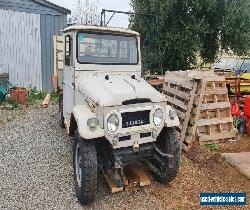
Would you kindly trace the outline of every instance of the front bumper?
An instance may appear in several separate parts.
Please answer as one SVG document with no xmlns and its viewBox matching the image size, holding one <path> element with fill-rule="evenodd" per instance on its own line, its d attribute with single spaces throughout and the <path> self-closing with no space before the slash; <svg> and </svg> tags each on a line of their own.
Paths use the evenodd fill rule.
<svg viewBox="0 0 250 210">
<path fill-rule="evenodd" d="M 120 166 L 123 166 L 128 164 L 132 162 L 133 161 L 137 160 L 141 161 L 151 159 L 154 157 L 155 145 L 154 143 L 147 143 L 149 144 L 144 144 L 139 147 L 138 151 L 134 151 L 133 148 L 133 147 L 122 148 L 113 150 L 113 161 Z"/>
<path fill-rule="evenodd" d="M 155 142 L 160 131 L 160 130 L 153 129 L 147 130 L 149 129 L 141 129 L 141 130 L 124 134 L 118 134 L 111 136 L 107 135 L 106 137 L 107 139 L 111 144 L 114 150 L 115 149 L 124 148 L 128 147 L 132 147 L 136 145 L 139 145 L 140 148 L 142 145 Z"/>
</svg>

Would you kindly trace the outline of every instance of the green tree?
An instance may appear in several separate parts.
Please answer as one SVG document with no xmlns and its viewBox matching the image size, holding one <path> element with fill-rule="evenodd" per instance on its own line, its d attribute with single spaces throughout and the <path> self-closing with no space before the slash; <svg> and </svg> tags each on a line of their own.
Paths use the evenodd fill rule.
<svg viewBox="0 0 250 210">
<path fill-rule="evenodd" d="M 250 2 L 247 0 L 130 0 L 135 13 L 140 13 L 146 15 L 136 15 L 130 18 L 130 27 L 135 30 L 141 33 L 142 37 L 142 56 L 144 68 L 171 70 L 187 69 L 196 64 L 197 53 L 203 58 L 205 62 L 213 62 L 219 49 L 228 50 L 232 50 L 239 55 L 245 55 L 250 48 Z"/>
</svg>

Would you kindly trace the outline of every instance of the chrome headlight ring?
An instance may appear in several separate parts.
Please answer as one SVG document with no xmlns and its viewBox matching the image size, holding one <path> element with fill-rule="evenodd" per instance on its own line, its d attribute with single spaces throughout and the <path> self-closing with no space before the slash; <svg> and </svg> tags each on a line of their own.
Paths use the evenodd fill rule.
<svg viewBox="0 0 250 210">
<path fill-rule="evenodd" d="M 154 113 L 153 115 L 153 119 L 154 125 L 158 127 L 161 126 L 164 119 L 164 112 L 161 108 L 157 108 Z"/>
<path fill-rule="evenodd" d="M 119 126 L 119 119 L 117 115 L 115 114 L 111 114 L 107 119 L 107 126 L 106 126 L 108 131 L 111 133 L 115 133 L 117 130 Z"/>
</svg>

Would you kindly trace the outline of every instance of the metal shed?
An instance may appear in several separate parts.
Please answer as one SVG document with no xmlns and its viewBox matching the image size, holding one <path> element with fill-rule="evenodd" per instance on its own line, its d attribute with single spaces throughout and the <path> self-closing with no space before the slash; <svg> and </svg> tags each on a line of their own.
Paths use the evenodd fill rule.
<svg viewBox="0 0 250 210">
<path fill-rule="evenodd" d="M 0 73 L 9 73 L 10 82 L 21 87 L 31 88 L 35 87 L 40 90 L 51 90 L 51 75 L 53 72 L 54 66 L 53 39 L 53 35 L 58 35 L 62 29 L 64 29 L 67 25 L 67 14 L 71 14 L 70 10 L 61 7 L 44 0 L 0 0 Z"/>
</svg>

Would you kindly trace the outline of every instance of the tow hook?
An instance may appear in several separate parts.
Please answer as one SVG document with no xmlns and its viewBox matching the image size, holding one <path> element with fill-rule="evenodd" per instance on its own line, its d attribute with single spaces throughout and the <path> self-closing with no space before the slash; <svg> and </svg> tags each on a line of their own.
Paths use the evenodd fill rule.
<svg viewBox="0 0 250 210">
<path fill-rule="evenodd" d="M 134 153 L 135 152 L 139 152 L 139 144 L 137 140 L 135 143 L 134 141 L 133 148 Z"/>
</svg>

